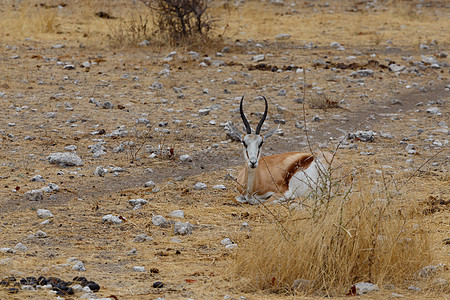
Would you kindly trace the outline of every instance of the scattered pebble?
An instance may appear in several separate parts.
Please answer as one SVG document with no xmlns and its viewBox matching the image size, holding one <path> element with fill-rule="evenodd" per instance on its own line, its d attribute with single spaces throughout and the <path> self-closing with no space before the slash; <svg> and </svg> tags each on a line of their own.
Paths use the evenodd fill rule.
<svg viewBox="0 0 450 300">
<path fill-rule="evenodd" d="M 166 228 L 170 227 L 170 223 L 162 216 L 160 215 L 156 215 L 152 217 L 152 223 L 156 226 L 164 228 Z"/>
<path fill-rule="evenodd" d="M 43 191 L 41 190 L 33 190 L 26 192 L 24 195 L 24 200 L 33 201 L 42 201 L 43 199 Z"/>
<path fill-rule="evenodd" d="M 171 217 L 180 218 L 184 218 L 185 214 L 184 216 L 184 211 L 182 210 L 176 210 L 169 213 L 170 218 Z"/>
<path fill-rule="evenodd" d="M 376 285 L 371 283 L 365 282 L 359 282 L 354 285 L 356 289 L 356 293 L 357 295 L 361 295 L 377 291 L 379 291 L 379 287 Z"/>
<path fill-rule="evenodd" d="M 174 224 L 174 234 L 177 235 L 187 235 L 192 234 L 193 229 L 193 225 L 188 222 L 185 223 L 178 221 Z"/>
<path fill-rule="evenodd" d="M 45 219 L 52 218 L 54 217 L 52 213 L 48 210 L 44 209 L 38 209 L 37 211 L 37 215 L 40 219 L 41 218 Z"/>
<path fill-rule="evenodd" d="M 155 183 L 152 181 L 149 181 L 145 182 L 144 186 L 146 187 L 153 188 L 155 187 Z"/>
<path fill-rule="evenodd" d="M 205 183 L 199 182 L 195 184 L 194 189 L 197 190 L 204 190 L 208 187 L 207 186 Z"/>
<path fill-rule="evenodd" d="M 122 223 L 122 219 L 120 217 L 109 214 L 102 217 L 102 221 L 103 223 L 120 224 Z"/>
<path fill-rule="evenodd" d="M 74 166 L 83 166 L 84 164 L 82 160 L 79 156 L 74 153 L 70 152 L 66 152 L 62 153 L 54 153 L 50 154 L 47 158 L 50 164 L 57 164 L 63 167 Z"/>
<path fill-rule="evenodd" d="M 146 234 L 140 234 L 135 237 L 134 242 L 140 243 L 148 241 L 152 241 L 154 239 Z"/>
</svg>

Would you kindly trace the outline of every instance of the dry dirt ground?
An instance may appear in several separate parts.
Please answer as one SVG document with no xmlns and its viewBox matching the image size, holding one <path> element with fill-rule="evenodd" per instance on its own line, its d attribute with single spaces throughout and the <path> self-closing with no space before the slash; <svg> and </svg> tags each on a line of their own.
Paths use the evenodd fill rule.
<svg viewBox="0 0 450 300">
<path fill-rule="evenodd" d="M 430 232 L 434 263 L 449 263 L 450 246 L 442 241 L 450 237 L 448 124 L 449 120 L 449 50 L 450 6 L 444 1 L 322 1 L 274 3 L 252 1 L 242 4 L 221 2 L 212 11 L 219 16 L 216 26 L 223 39 L 197 49 L 150 46 L 120 46 L 108 37 L 123 17 L 145 13 L 144 6 L 123 1 L 40 1 L 27 6 L 17 1 L 3 1 L 0 46 L 0 248 L 13 248 L 19 241 L 29 249 L 24 252 L 0 253 L 0 276 L 57 276 L 67 281 L 80 274 L 102 286 L 97 294 L 103 297 L 114 295 L 119 299 L 222 299 L 226 295 L 251 299 L 296 298 L 259 292 L 244 293 L 229 272 L 234 250 L 225 249 L 219 242 L 226 237 L 245 244 L 245 236 L 240 229 L 243 221 L 255 228 L 271 220 L 261 207 L 236 204 L 235 182 L 227 179 L 227 172 L 235 175 L 243 161 L 240 144 L 228 139 L 222 124 L 228 121 L 240 123 L 237 109 L 240 97 L 246 95 L 246 111 L 254 125 L 263 106 L 255 97 L 265 95 L 269 101 L 269 114 L 264 129 L 273 127 L 283 118 L 283 135 L 274 136 L 265 144 L 264 155 L 288 151 L 309 151 L 303 126 L 305 120 L 313 148 L 323 147 L 333 152 L 339 139 L 356 130 L 372 130 L 377 133 L 374 143 L 355 142 L 357 149 L 344 145 L 338 152 L 340 159 L 353 168 L 384 172 L 400 177 L 404 183 L 414 169 L 418 171 L 407 183 L 404 191 L 428 213 L 425 219 Z M 192 236 L 174 236 L 172 228 L 163 229 L 152 224 L 152 215 L 160 215 L 177 222 L 167 214 L 179 208 L 185 212 L 184 220 L 195 226 Z M 78 167 L 61 167 L 48 162 L 47 155 L 61 151 L 73 144 L 85 165 Z M 416 73 L 396 73 L 389 70 L 389 64 L 411 67 L 429 56 L 439 62 L 439 69 L 427 63 Z M 25 201 L 23 193 L 46 186 L 55 182 L 60 188 L 59 192 L 45 193 L 42 201 Z M 448 298 L 445 294 L 425 290 L 418 293 L 399 286 L 395 291 L 409 298 Z M 44 292 L 24 292 L 11 296 L 0 288 L 0 299 L 55 298 Z M 37 216 L 37 209 L 48 209 L 55 215 L 46 226 Z M 86 272 L 75 272 L 67 261 L 72 256 L 84 262 Z M 125 221 L 118 225 L 102 223 L 102 217 L 108 214 L 121 216 Z M 95 159 L 90 147 L 104 140 L 105 154 Z M 144 198 L 149 202 L 137 211 L 127 203 L 129 199 Z M 352 77 L 351 73 L 366 68 L 375 71 L 371 77 Z M 304 68 L 305 73 L 288 70 L 273 72 L 267 66 Z M 108 137 L 121 124 L 128 130 L 128 136 Z M 388 298 L 393 291 L 383 289 L 367 298 Z M 138 234 L 148 234 L 154 240 L 141 243 L 133 242 Z M 224 62 L 219 65 L 200 66 L 205 57 Z M 108 20 L 94 16 L 101 10 L 120 18 Z M 325 109 L 311 108 L 327 100 L 338 107 Z M 103 177 L 92 174 L 98 165 L 110 170 Z M 265 54 L 265 61 L 257 62 L 250 59 L 256 54 Z M 206 190 L 193 190 L 197 181 L 207 184 Z M 178 158 L 184 154 L 192 155 L 192 162 L 183 162 Z M 280 33 L 291 34 L 290 40 L 274 39 Z M 139 118 L 149 119 L 151 127 L 136 123 Z M 416 154 L 408 154 L 407 144 L 415 144 Z M 40 239 L 33 236 L 39 229 L 49 236 Z M 156 182 L 156 189 L 143 187 L 148 180 Z M 46 182 L 31 182 L 34 175 L 41 175 Z M 164 288 L 156 289 L 151 286 L 156 281 L 164 282 Z M 440 115 L 425 112 L 432 107 L 440 109 Z M 134 266 L 146 267 L 143 273 L 131 271 Z M 177 51 L 172 60 L 163 61 L 171 51 Z M 305 97 L 305 108 L 293 100 Z M 123 153 L 112 151 L 121 144 L 125 144 Z M 49 30 L 42 30 L 43 21 L 51 22 Z M 112 167 L 121 167 L 124 171 L 113 175 Z M 197 59 L 187 53 L 196 50 L 201 56 Z M 226 190 L 212 189 L 217 184 L 225 184 Z M 114 105 L 110 110 L 101 106 L 107 101 Z M 212 109 L 207 116 L 198 112 L 205 108 Z M 151 89 L 155 82 L 163 84 L 161 89 Z M 332 42 L 341 43 L 342 49 L 330 46 Z M 83 68 L 81 63 L 89 61 L 91 68 Z M 218 55 L 226 45 L 230 50 Z M 135 147 L 126 146 L 127 141 L 135 143 Z M 440 277 L 450 279 L 447 271 Z M 63 68 L 70 63 L 75 69 Z M 160 273 L 149 272 L 156 267 Z M 311 121 L 317 114 L 319 121 Z"/>
</svg>

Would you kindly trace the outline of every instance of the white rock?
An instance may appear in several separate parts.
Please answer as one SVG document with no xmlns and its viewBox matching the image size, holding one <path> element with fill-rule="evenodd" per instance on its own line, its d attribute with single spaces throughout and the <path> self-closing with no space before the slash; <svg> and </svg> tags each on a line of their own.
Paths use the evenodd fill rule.
<svg viewBox="0 0 450 300">
<path fill-rule="evenodd" d="M 213 188 L 214 189 L 226 190 L 226 186 L 222 184 L 220 185 L 214 185 Z"/>
<path fill-rule="evenodd" d="M 111 137 L 125 137 L 130 133 L 126 130 L 126 126 L 125 125 L 121 125 L 116 128 L 118 129 L 113 130 L 111 133 L 106 135 L 106 136 Z"/>
<path fill-rule="evenodd" d="M 66 151 L 73 151 L 77 150 L 77 146 L 75 145 L 71 145 L 67 146 L 63 149 Z"/>
<path fill-rule="evenodd" d="M 49 183 L 48 186 L 42 188 L 41 191 L 42 191 L 46 193 L 58 192 L 60 189 L 60 188 L 57 184 L 53 183 Z"/>
<path fill-rule="evenodd" d="M 396 298 L 403 298 L 404 296 L 404 295 L 396 293 L 391 293 L 391 297 Z"/>
<path fill-rule="evenodd" d="M 405 66 L 393 64 L 392 64 L 390 65 L 389 66 L 389 70 L 393 72 L 397 72 L 395 73 L 403 71 L 405 68 Z"/>
<path fill-rule="evenodd" d="M 208 187 L 207 186 L 205 183 L 199 182 L 195 184 L 194 189 L 197 190 L 204 190 Z"/>
<path fill-rule="evenodd" d="M 79 284 L 76 284 L 72 286 L 72 291 L 73 289 L 74 293 L 78 293 L 82 291 L 83 287 Z"/>
<path fill-rule="evenodd" d="M 290 39 L 291 35 L 290 34 L 282 33 L 277 35 L 276 34 L 275 39 L 280 40 L 285 40 Z"/>
<path fill-rule="evenodd" d="M 144 205 L 148 203 L 147 200 L 139 198 L 140 199 L 131 199 L 127 202 L 129 202 L 129 204 L 134 205 L 139 205 L 137 204 Z"/>
<path fill-rule="evenodd" d="M 44 231 L 40 230 L 36 232 L 34 236 L 38 238 L 46 238 L 47 236 L 47 235 Z"/>
<path fill-rule="evenodd" d="M 152 217 L 152 223 L 156 226 L 163 227 L 161 228 L 166 228 L 170 227 L 170 223 L 162 216 L 160 215 L 156 215 Z"/>
<path fill-rule="evenodd" d="M 43 221 L 39 224 L 43 225 L 47 225 L 51 223 L 51 220 L 49 219 L 47 219 Z"/>
<path fill-rule="evenodd" d="M 138 43 L 138 46 L 149 46 L 150 45 L 150 41 L 146 40 L 141 41 L 143 42 Z"/>
<path fill-rule="evenodd" d="M 155 183 L 152 181 L 148 181 L 143 185 L 146 187 L 154 188 L 155 187 Z"/>
<path fill-rule="evenodd" d="M 18 251 L 24 252 L 28 250 L 28 248 L 24 245 L 22 243 L 18 243 L 14 248 L 17 252 Z"/>
<path fill-rule="evenodd" d="M 15 252 L 12 248 L 6 247 L 4 248 L 0 248 L 0 252 L 3 253 L 10 253 L 14 254 Z"/>
<path fill-rule="evenodd" d="M 367 77 L 372 76 L 376 73 L 374 71 L 369 69 L 364 69 L 366 70 L 361 70 L 355 71 L 350 74 L 351 77 Z"/>
<path fill-rule="evenodd" d="M 260 62 L 265 60 L 265 55 L 263 54 L 259 54 L 261 55 L 256 55 L 251 58 L 251 61 Z"/>
<path fill-rule="evenodd" d="M 135 237 L 134 242 L 138 242 L 139 243 L 147 241 L 151 241 L 154 239 L 146 234 L 140 234 Z"/>
<path fill-rule="evenodd" d="M 97 166 L 93 173 L 95 175 L 100 177 L 104 177 L 104 176 L 107 172 L 108 170 L 103 168 L 102 166 Z"/>
<path fill-rule="evenodd" d="M 330 42 L 330 47 L 333 48 L 340 48 L 341 47 L 340 43 L 336 42 L 332 42 L 331 44 Z"/>
<path fill-rule="evenodd" d="M 199 115 L 205 116 L 209 114 L 211 110 L 212 109 L 206 108 L 202 109 L 199 109 L 198 114 L 199 112 Z"/>
<path fill-rule="evenodd" d="M 410 290 L 420 292 L 422 289 L 419 287 L 412 285 L 411 284 L 408 288 L 408 290 Z"/>
<path fill-rule="evenodd" d="M 44 180 L 43 176 L 39 175 L 36 175 L 30 179 L 32 180 L 30 181 L 35 182 L 45 182 L 45 178 Z"/>
<path fill-rule="evenodd" d="M 179 218 L 183 218 L 185 217 L 184 212 L 183 210 L 176 210 L 171 212 L 170 211 L 169 216 L 172 217 Z"/>
<path fill-rule="evenodd" d="M 435 107 L 431 107 L 427 109 L 426 112 L 430 114 L 438 115 L 442 115 L 442 114 L 439 108 Z"/>
<path fill-rule="evenodd" d="M 224 238 L 220 243 L 220 244 L 225 246 L 228 245 L 233 244 L 233 243 L 230 238 Z"/>
<path fill-rule="evenodd" d="M 73 270 L 78 271 L 86 271 L 86 269 L 83 263 L 84 262 L 78 261 L 72 268 Z"/>
<path fill-rule="evenodd" d="M 54 217 L 52 213 L 49 210 L 45 209 L 38 209 L 37 212 L 37 216 L 40 218 L 46 219 L 48 218 L 52 218 Z"/>
<path fill-rule="evenodd" d="M 192 161 L 192 157 L 190 155 L 186 154 L 180 156 L 180 160 L 184 162 L 190 162 Z"/>
<path fill-rule="evenodd" d="M 76 68 L 75 65 L 71 64 L 68 64 L 64 66 L 63 69 L 70 70 L 72 70 Z"/>
<path fill-rule="evenodd" d="M 238 248 L 238 245 L 233 243 L 233 244 L 226 245 L 225 248 L 225 249 L 229 249 L 230 250 Z"/>
<path fill-rule="evenodd" d="M 294 281 L 291 288 L 294 290 L 306 290 L 312 286 L 313 281 L 304 279 L 298 279 Z"/>
<path fill-rule="evenodd" d="M 421 58 L 422 58 L 422 62 L 428 64 L 438 64 L 438 61 L 432 56 L 427 57 L 427 56 L 422 55 Z"/>
<path fill-rule="evenodd" d="M 0 265 L 6 265 L 12 262 L 12 259 L 8 257 L 9 258 L 0 259 Z"/>
<path fill-rule="evenodd" d="M 430 277 L 437 274 L 440 271 L 442 271 L 446 269 L 446 265 L 441 263 L 442 264 L 433 265 L 429 265 L 424 267 L 418 271 L 418 275 L 425 278 Z"/>
<path fill-rule="evenodd" d="M 368 293 L 376 291 L 379 291 L 379 287 L 376 285 L 371 283 L 365 282 L 360 282 L 355 284 L 356 290 L 357 295 L 367 294 Z"/>
<path fill-rule="evenodd" d="M 365 142 L 373 142 L 376 135 L 376 133 L 370 130 L 368 131 L 357 131 L 354 133 L 349 133 L 348 138 L 348 139 L 359 140 Z"/>
<path fill-rule="evenodd" d="M 42 190 L 33 190 L 26 192 L 24 195 L 24 200 L 35 201 L 39 201 L 43 200 L 43 194 Z"/>
<path fill-rule="evenodd" d="M 122 223 L 122 219 L 117 216 L 116 216 L 109 214 L 102 217 L 102 222 L 107 223 L 117 224 L 121 224 Z"/>
<path fill-rule="evenodd" d="M 131 269 L 135 272 L 145 272 L 145 267 L 137 266 L 135 266 Z"/>
<path fill-rule="evenodd" d="M 84 164 L 81 158 L 75 154 L 70 152 L 66 152 L 62 153 L 54 153 L 50 154 L 47 158 L 50 164 L 57 164 L 64 167 L 71 166 L 83 166 Z"/>
<path fill-rule="evenodd" d="M 193 225 L 188 222 L 184 223 L 179 221 L 177 221 L 174 226 L 174 234 L 177 235 L 185 235 L 192 234 L 193 229 Z"/>
</svg>

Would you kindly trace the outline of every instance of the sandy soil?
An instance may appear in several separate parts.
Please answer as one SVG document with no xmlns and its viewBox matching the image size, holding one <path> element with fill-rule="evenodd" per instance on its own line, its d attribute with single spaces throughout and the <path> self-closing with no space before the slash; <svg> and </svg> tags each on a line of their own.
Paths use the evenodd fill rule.
<svg viewBox="0 0 450 300">
<path fill-rule="evenodd" d="M 246 234 L 240 228 L 245 221 L 252 227 L 262 226 L 270 219 L 263 208 L 235 203 L 235 184 L 226 174 L 235 175 L 243 161 L 240 144 L 229 139 L 222 125 L 229 120 L 239 125 L 238 103 L 241 96 L 246 95 L 246 111 L 254 125 L 264 104 L 254 98 L 264 94 L 269 101 L 269 116 L 262 130 L 274 127 L 282 120 L 283 135 L 272 137 L 265 146 L 264 155 L 290 151 L 309 151 L 305 130 L 298 127 L 306 122 L 312 147 L 334 150 L 339 140 L 355 130 L 372 130 L 377 133 L 374 143 L 355 142 L 357 149 L 346 146 L 338 151 L 340 159 L 355 169 L 382 170 L 406 180 L 413 170 L 418 170 L 405 187 L 412 200 L 428 211 L 426 218 L 436 263 L 449 263 L 450 246 L 442 241 L 450 237 L 449 166 L 448 137 L 450 88 L 448 51 L 450 44 L 448 33 L 450 8 L 444 1 L 429 1 L 417 8 L 418 1 L 370 5 L 351 1 L 331 1 L 295 2 L 295 6 L 253 2 L 242 5 L 218 5 L 213 11 L 222 15 L 217 28 L 228 25 L 221 41 L 198 49 L 158 47 L 111 47 L 107 35 L 111 25 L 121 21 L 100 19 L 93 14 L 102 9 L 121 17 L 141 6 L 123 8 L 119 5 L 90 3 L 90 9 L 82 19 L 78 1 L 61 8 L 40 8 L 42 12 L 57 11 L 58 29 L 54 32 L 27 35 L 25 31 L 14 31 L 4 23 L 0 41 L 0 185 L 0 246 L 13 248 L 19 242 L 27 246 L 27 252 L 0 253 L 0 276 L 57 276 L 65 280 L 81 275 L 100 284 L 102 297 L 113 295 L 120 299 L 222 299 L 226 295 L 251 299 L 275 299 L 289 296 L 242 292 L 228 270 L 234 254 L 219 243 L 227 237 L 244 244 Z M 185 211 L 184 221 L 195 225 L 193 235 L 174 236 L 172 228 L 163 229 L 152 225 L 151 216 L 160 214 L 170 220 L 169 213 L 178 209 Z M 48 162 L 47 155 L 62 151 L 73 144 L 85 165 L 78 167 L 61 167 Z M 383 289 L 368 298 L 385 298 L 395 291 L 411 299 L 449 297 L 434 291 L 415 292 L 399 287 L 393 291 Z M 429 56 L 439 61 L 439 69 L 427 63 L 416 73 L 396 73 L 389 70 L 389 63 L 409 67 L 422 60 Z M 24 200 L 24 192 L 43 187 L 55 182 L 60 188 L 59 192 L 45 193 L 42 201 Z M 22 292 L 14 296 L 0 289 L 0 299 L 55 298 L 45 292 Z M 36 209 L 49 209 L 54 215 L 49 224 L 42 225 Z M 86 272 L 75 272 L 67 261 L 72 256 L 84 262 Z M 126 221 L 119 225 L 102 223 L 102 217 L 108 214 L 120 216 Z M 1 13 L 12 19 L 20 7 L 12 2 L 3 7 Z M 104 141 L 105 154 L 95 159 L 89 146 Z M 129 199 L 144 198 L 149 202 L 137 211 L 127 203 Z M 199 66 L 206 56 L 224 62 L 219 66 Z M 128 136 L 108 137 L 121 124 L 128 130 Z M 375 71 L 370 77 L 351 76 L 353 72 L 366 68 Z M 312 109 L 325 100 L 338 103 L 335 108 Z M 154 240 L 141 243 L 133 242 L 138 234 L 148 234 Z M 99 165 L 110 170 L 103 178 L 92 174 Z M 132 141 L 136 147 L 124 146 L 124 152 L 114 152 L 114 147 Z M 294 66 L 293 71 L 272 72 L 267 66 L 282 68 Z M 274 39 L 278 33 L 288 33 L 292 38 L 285 40 Z M 257 62 L 250 59 L 256 54 L 265 54 L 265 61 Z M 206 183 L 207 190 L 194 190 L 196 182 Z M 192 162 L 183 162 L 178 158 L 184 154 L 192 155 Z M 136 123 L 139 118 L 148 118 L 151 127 Z M 39 229 L 48 234 L 47 239 L 33 236 Z M 143 187 L 148 180 L 155 181 L 157 189 Z M 143 266 L 148 271 L 141 273 L 132 271 L 133 266 Z M 407 144 L 415 144 L 416 154 L 408 154 Z M 31 182 L 34 175 L 41 175 L 46 182 Z M 156 280 L 166 284 L 160 290 L 152 287 Z M 432 107 L 440 109 L 440 115 L 425 112 Z M 200 59 L 188 55 L 189 50 L 199 51 Z M 163 61 L 172 50 L 177 52 L 170 61 Z M 124 171 L 113 175 L 112 167 L 122 167 Z M 198 112 L 203 108 L 212 109 L 207 116 Z M 226 190 L 212 189 L 217 184 L 225 184 Z M 329 46 L 333 42 L 339 42 L 344 49 Z M 151 89 L 155 82 L 163 84 L 161 89 Z M 114 105 L 111 109 L 101 107 L 107 101 Z M 305 97 L 305 106 L 293 101 Z M 82 67 L 82 62 L 90 62 L 90 68 Z M 230 50 L 218 55 L 226 45 Z M 449 279 L 448 271 L 440 277 Z M 169 65 L 169 76 L 163 71 Z M 287 95 L 278 95 L 283 88 Z M 156 267 L 159 273 L 149 272 Z"/>
</svg>

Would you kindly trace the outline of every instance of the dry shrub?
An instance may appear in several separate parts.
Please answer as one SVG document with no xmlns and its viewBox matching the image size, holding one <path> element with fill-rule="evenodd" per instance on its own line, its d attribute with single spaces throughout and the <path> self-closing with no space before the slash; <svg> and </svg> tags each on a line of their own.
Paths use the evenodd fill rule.
<svg viewBox="0 0 450 300">
<path fill-rule="evenodd" d="M 208 0 L 141 0 L 155 14 L 154 21 L 155 30 L 153 34 L 160 42 L 175 45 L 185 44 L 195 42 L 201 42 L 207 39 L 207 35 L 211 28 L 212 22 L 207 13 L 208 7 Z"/>
<path fill-rule="evenodd" d="M 369 188 L 368 181 L 373 179 L 359 178 L 360 186 L 359 190 L 322 197 L 314 195 L 308 204 L 299 209 L 287 212 L 282 205 L 272 209 L 271 215 L 279 215 L 277 221 L 255 231 L 238 250 L 232 271 L 248 291 L 263 290 L 280 293 L 298 293 L 325 296 L 346 294 L 352 285 L 361 281 L 383 284 L 405 284 L 405 280 L 412 279 L 418 270 L 429 263 L 431 259 L 426 231 L 422 229 L 421 221 L 422 215 L 414 212 L 414 207 L 401 206 L 402 200 L 398 193 L 392 196 L 386 191 L 385 186 Z M 296 291 L 292 288 L 293 282 L 303 280 Z"/>
</svg>

